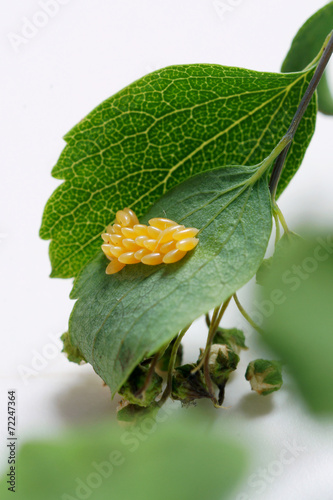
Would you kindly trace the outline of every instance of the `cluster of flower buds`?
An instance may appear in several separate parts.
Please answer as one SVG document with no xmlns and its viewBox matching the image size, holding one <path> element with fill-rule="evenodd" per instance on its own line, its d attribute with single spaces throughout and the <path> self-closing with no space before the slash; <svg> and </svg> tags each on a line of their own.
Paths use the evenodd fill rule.
<svg viewBox="0 0 333 500">
<path fill-rule="evenodd" d="M 198 234 L 198 229 L 186 227 L 166 218 L 154 218 L 149 220 L 149 225 L 140 224 L 137 217 L 133 211 L 129 208 L 116 212 L 116 223 L 107 227 L 106 231 L 102 236 L 103 241 L 102 250 L 111 262 L 107 265 L 106 273 L 111 274 L 118 273 L 126 264 L 135 264 L 140 262 L 147 265 L 157 265 L 163 263 L 167 264 L 174 263 L 180 260 L 185 256 L 187 252 L 195 248 L 199 240 L 194 237 Z"/>
</svg>

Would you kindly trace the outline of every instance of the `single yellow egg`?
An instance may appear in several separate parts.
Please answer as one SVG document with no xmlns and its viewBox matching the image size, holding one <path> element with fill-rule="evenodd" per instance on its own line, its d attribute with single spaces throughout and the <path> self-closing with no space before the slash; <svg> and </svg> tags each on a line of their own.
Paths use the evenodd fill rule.
<svg viewBox="0 0 333 500">
<path fill-rule="evenodd" d="M 185 256 L 187 252 L 186 251 L 182 251 L 178 249 L 173 249 L 175 250 L 172 250 L 165 255 L 164 254 L 163 261 L 166 265 L 167 264 L 178 262 L 180 260 Z"/>
<path fill-rule="evenodd" d="M 196 238 L 186 238 L 176 243 L 176 248 L 183 251 L 189 251 L 193 249 L 198 244 L 199 240 Z"/>
<path fill-rule="evenodd" d="M 150 219 L 149 222 L 150 226 L 152 226 L 162 230 L 166 229 L 168 227 L 177 225 L 177 223 L 169 219 L 163 218 L 152 218 L 154 219 Z"/>
<path fill-rule="evenodd" d="M 116 259 L 113 259 L 108 265 L 106 269 L 106 274 L 110 274 L 109 275 L 117 273 L 125 267 L 125 264 L 124 264 L 120 262 Z"/>
<path fill-rule="evenodd" d="M 134 252 L 126 252 L 119 256 L 118 258 L 119 262 L 123 263 L 124 264 L 135 264 L 139 262 L 139 260 L 135 258 Z"/>
<path fill-rule="evenodd" d="M 186 228 L 179 231 L 174 235 L 174 239 L 178 241 L 182 240 L 186 238 L 192 238 L 196 236 L 199 231 L 198 229 L 194 228 Z"/>
<path fill-rule="evenodd" d="M 141 261 L 143 264 L 150 265 L 157 265 L 162 263 L 163 261 L 163 256 L 159 253 L 150 253 L 142 258 Z"/>
<path fill-rule="evenodd" d="M 125 238 L 122 240 L 122 244 L 126 249 L 131 251 L 135 251 L 139 250 L 139 245 L 132 239 Z"/>
</svg>

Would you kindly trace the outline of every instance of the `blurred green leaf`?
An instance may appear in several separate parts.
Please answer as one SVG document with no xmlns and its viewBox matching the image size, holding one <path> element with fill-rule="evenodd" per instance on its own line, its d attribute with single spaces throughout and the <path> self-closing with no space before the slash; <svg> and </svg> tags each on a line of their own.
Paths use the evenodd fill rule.
<svg viewBox="0 0 333 500">
<path fill-rule="evenodd" d="M 306 67 L 316 56 L 320 50 L 324 42 L 326 37 L 333 29 L 333 2 L 330 2 L 310 17 L 300 29 L 293 40 L 291 47 L 281 67 L 281 72 L 293 72 L 300 71 Z M 333 97 L 330 91 L 327 79 L 327 73 L 325 72 L 318 87 L 318 106 L 320 111 L 326 114 L 333 115 Z"/>
<path fill-rule="evenodd" d="M 283 75 L 205 64 L 195 64 L 169 67 L 154 72 L 135 82 L 105 101 L 77 124 L 65 137 L 67 144 L 52 172 L 54 177 L 65 181 L 54 191 L 45 208 L 40 234 L 43 239 L 51 239 L 50 250 L 53 277 L 67 278 L 77 275 L 80 270 L 98 251 L 100 244 L 100 235 L 115 216 L 117 210 L 130 206 L 140 218 L 162 195 L 181 182 L 198 173 L 226 165 L 255 165 L 267 157 L 286 131 L 314 71 Z M 316 101 L 312 100 L 298 129 L 279 183 L 279 194 L 285 188 L 299 167 L 314 131 L 316 116 Z"/>
<path fill-rule="evenodd" d="M 273 256 L 263 260 L 263 261 L 256 274 L 256 283 L 260 285 L 264 285 L 266 277 L 268 276 L 272 266 L 273 261 L 275 265 L 288 254 L 293 244 L 304 240 L 297 234 L 293 232 L 289 231 L 288 233 L 284 233 L 276 245 Z"/>
<path fill-rule="evenodd" d="M 333 316 L 332 312 L 333 298 L 333 236 L 321 236 L 297 242 L 290 249 L 289 253 L 277 262 L 273 261 L 270 275 L 266 282 L 259 302 L 261 311 L 265 311 L 266 318 L 263 326 L 265 333 L 263 338 L 275 351 L 281 361 L 285 363 L 294 376 L 305 399 L 313 411 L 321 413 L 333 413 L 333 400 L 332 396 L 333 378 Z"/>
<path fill-rule="evenodd" d="M 86 428 L 68 433 L 61 438 L 45 441 L 34 441 L 23 445 L 19 453 L 17 468 L 17 490 L 13 497 L 17 500 L 73 500 L 81 499 L 100 500 L 113 499 L 126 500 L 169 499 L 198 500 L 209 497 L 210 500 L 222 500 L 228 498 L 230 492 L 242 478 L 246 463 L 245 453 L 239 445 L 219 434 L 207 430 L 207 426 L 188 419 L 174 420 L 165 411 L 161 420 L 146 417 L 136 426 L 122 430 L 109 424 L 102 427 Z M 7 489 L 4 477 L 0 485 L 2 492 Z M 171 419 L 162 424 L 162 419 Z"/>
<path fill-rule="evenodd" d="M 272 222 L 270 194 L 265 176 L 253 184 L 252 177 L 258 168 L 236 167 L 218 169 L 195 176 L 176 187 L 159 200 L 142 221 L 146 223 L 150 218 L 165 216 L 186 226 L 200 229 L 198 246 L 180 261 L 171 265 L 148 266 L 141 264 L 126 267 L 120 272 L 110 276 L 105 273 L 107 259 L 102 253 L 84 268 L 75 282 L 71 297 L 78 298 L 70 318 L 69 331 L 72 344 L 80 349 L 83 355 L 114 393 L 123 385 L 132 371 L 144 358 L 157 352 L 196 318 L 219 305 L 250 280 L 257 270 L 264 256 L 270 235 Z"/>
</svg>

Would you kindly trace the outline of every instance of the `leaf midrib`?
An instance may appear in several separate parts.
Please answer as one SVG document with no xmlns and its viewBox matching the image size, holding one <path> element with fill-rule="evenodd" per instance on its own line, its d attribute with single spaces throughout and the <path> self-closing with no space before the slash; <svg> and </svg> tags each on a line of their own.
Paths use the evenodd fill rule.
<svg viewBox="0 0 333 500">
<path fill-rule="evenodd" d="M 247 196 L 239 213 L 239 215 L 235 224 L 227 238 L 222 244 L 218 252 L 204 263 L 190 276 L 186 279 L 183 283 L 191 279 L 207 265 L 219 255 L 223 248 L 228 242 L 236 230 L 243 214 L 247 203 L 254 187 L 250 184 L 245 187 L 249 191 Z M 132 289 L 122 296 L 110 310 L 102 324 L 98 329 L 95 334 L 92 349 L 92 358 L 95 363 L 96 361 L 94 355 L 95 345 L 100 334 L 103 333 L 102 330 L 106 322 L 114 310 L 123 299 L 140 284 L 144 280 L 140 280 L 140 282 L 136 283 Z M 130 331 L 132 331 L 133 327 L 147 311 L 143 311 L 141 316 L 135 318 L 121 339 L 117 353 L 113 358 L 113 364 L 117 361 L 121 349 Z M 168 296 L 172 294 L 177 287 L 174 287 L 169 293 L 158 300 L 153 305 L 149 306 L 149 310 L 153 309 L 157 305 L 163 300 L 165 300 Z M 227 204 L 216 215 L 210 222 L 208 225 L 230 205 L 235 198 L 228 200 Z M 237 194 L 236 198 L 245 192 L 244 188 Z M 199 206 L 195 211 L 200 211 L 203 207 Z M 123 382 L 121 382 L 118 387 L 119 388 Z M 223 196 L 222 192 L 219 196 Z M 155 273 L 159 271 L 156 269 Z M 212 203 L 215 200 L 211 200 Z"/>
<path fill-rule="evenodd" d="M 142 199 L 148 196 L 164 184 L 163 194 L 166 192 L 166 183 L 172 173 L 210 143 L 227 133 L 233 128 L 241 123 L 280 95 L 284 93 L 286 98 L 292 87 L 298 83 L 301 79 L 305 79 L 309 72 L 303 72 L 299 77 L 287 86 L 280 92 L 273 97 L 266 101 L 243 117 L 238 120 L 231 125 L 203 143 L 197 148 L 175 165 L 169 172 L 165 179 L 143 195 L 130 206 L 130 208 L 134 208 Z M 99 194 L 105 190 L 124 180 L 124 178 L 117 181 L 111 185 L 105 186 L 99 190 L 95 191 L 88 200 L 77 205 L 74 210 L 66 214 L 60 216 L 52 228 L 54 228 L 66 217 L 70 214 L 72 214 L 82 206 L 89 202 L 94 195 Z M 99 234 L 83 244 L 76 250 L 62 260 L 59 266 L 55 267 L 54 271 L 67 262 L 76 254 L 99 238 Z M 138 171 L 128 175 L 127 177 L 138 175 Z M 280 109 L 284 101 L 283 99 L 279 105 L 276 112 Z M 251 152 L 252 155 L 255 148 L 254 147 Z M 70 181 L 66 180 L 65 183 Z"/>
</svg>

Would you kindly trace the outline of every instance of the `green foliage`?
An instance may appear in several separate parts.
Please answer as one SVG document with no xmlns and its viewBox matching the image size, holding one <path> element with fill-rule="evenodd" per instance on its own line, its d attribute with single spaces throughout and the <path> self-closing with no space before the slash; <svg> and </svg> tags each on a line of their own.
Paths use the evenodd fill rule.
<svg viewBox="0 0 333 500">
<path fill-rule="evenodd" d="M 133 208 L 140 217 L 164 194 L 176 185 L 198 173 L 226 165 L 255 165 L 270 153 L 287 129 L 312 75 L 312 71 L 294 74 L 273 74 L 215 65 L 186 65 L 168 67 L 148 75 L 135 82 L 101 104 L 65 136 L 67 144 L 52 172 L 55 178 L 66 180 L 55 191 L 46 205 L 40 234 L 43 239 L 51 239 L 50 252 L 52 276 L 65 278 L 76 276 L 80 270 L 100 249 L 100 235 L 108 224 L 113 221 L 116 211 L 127 206 Z M 314 130 L 316 115 L 316 102 L 312 100 L 293 142 L 279 185 L 279 194 L 285 188 L 299 167 Z"/>
<path fill-rule="evenodd" d="M 143 359 L 159 351 L 193 320 L 220 304 L 251 279 L 263 259 L 271 232 L 272 221 L 270 196 L 267 181 L 264 177 L 253 183 L 252 179 L 257 170 L 246 167 L 231 167 L 219 169 L 195 176 L 166 194 L 144 218 L 143 223 L 153 217 L 164 216 L 188 226 L 200 229 L 198 246 L 181 261 L 171 265 L 147 266 L 140 264 L 125 267 L 120 273 L 109 276 L 105 274 L 107 260 L 102 253 L 84 268 L 75 282 L 71 297 L 78 299 L 70 319 L 70 334 L 72 344 L 80 349 L 85 357 L 114 393 L 122 386 L 132 371 Z"/>
<path fill-rule="evenodd" d="M 328 4 L 318 11 L 311 17 L 306 22 L 297 33 L 293 41 L 290 49 L 281 67 L 281 71 L 286 72 L 295 72 L 303 69 L 314 60 L 324 42 L 326 37 L 333 30 L 333 2 L 329 2 Z M 319 110 L 326 114 L 333 115 L 333 97 L 330 91 L 326 74 L 325 72 L 318 87 L 318 104 Z"/>
<path fill-rule="evenodd" d="M 161 392 L 162 388 L 162 378 L 154 372 L 149 383 L 145 390 L 141 391 L 145 385 L 147 377 L 149 374 L 149 367 L 138 365 L 124 384 L 119 391 L 119 394 L 132 404 L 145 407 L 150 405 Z"/>
<path fill-rule="evenodd" d="M 63 346 L 62 353 L 63 351 L 66 355 L 69 361 L 79 364 L 86 361 L 81 352 L 78 348 L 73 346 L 71 342 L 70 337 L 68 332 L 65 332 L 61 337 L 62 342 L 63 340 Z"/>
<path fill-rule="evenodd" d="M 273 348 L 279 357 L 286 365 L 297 381 L 299 388 L 308 404 L 313 411 L 321 413 L 333 413 L 333 400 L 331 396 L 333 383 L 333 365 L 332 361 L 333 345 L 333 321 L 332 308 L 333 286 L 333 238 L 329 236 L 310 238 L 306 241 L 294 243 L 293 247 L 285 257 L 272 267 L 269 279 L 263 289 L 261 298 L 268 314 L 264 326 L 265 334 L 263 338 L 268 345 Z M 279 303 L 272 302 L 272 293 L 279 291 Z"/>
<path fill-rule="evenodd" d="M 174 341 L 171 341 L 164 353 L 157 363 L 157 367 L 160 372 L 162 372 L 166 373 L 168 370 L 171 355 L 173 346 L 176 339 L 172 340 Z M 183 347 L 181 344 L 178 349 L 176 358 L 175 363 L 175 367 L 179 366 L 182 362 L 183 354 Z"/>
<path fill-rule="evenodd" d="M 201 426 L 193 419 L 175 420 L 164 413 L 163 420 L 170 420 L 164 424 L 160 419 L 146 418 L 136 427 L 123 430 L 109 424 L 73 431 L 56 439 L 45 441 L 34 441 L 23 445 L 19 453 L 17 467 L 19 478 L 15 500 L 74 500 L 78 498 L 88 498 L 92 500 L 118 499 L 125 500 L 145 500 L 149 498 L 163 500 L 177 499 L 190 500 L 206 498 L 208 491 L 210 500 L 221 500 L 229 498 L 231 491 L 238 483 L 245 471 L 246 457 L 242 447 L 220 434 L 207 431 L 207 426 Z M 6 478 L 3 477 L 0 484 L 1 490 L 7 489 Z"/>
<path fill-rule="evenodd" d="M 280 261 L 284 259 L 294 244 L 301 243 L 303 240 L 303 238 L 297 234 L 293 232 L 289 231 L 288 233 L 284 233 L 283 235 L 277 243 L 275 249 L 274 256 L 264 259 L 256 274 L 256 283 L 260 285 L 264 285 L 266 277 L 269 276 L 269 273 L 272 268 L 273 263 L 276 265 Z"/>
<path fill-rule="evenodd" d="M 247 346 L 245 344 L 245 337 L 244 332 L 240 330 L 235 328 L 229 329 L 222 328 L 218 328 L 215 335 L 213 340 L 213 344 L 224 344 L 233 349 L 236 353 L 240 351 L 240 349 L 247 349 Z"/>
<path fill-rule="evenodd" d="M 198 370 L 193 374 L 190 372 L 197 366 L 194 364 L 186 364 L 176 368 L 172 380 L 172 399 L 179 401 L 181 401 L 182 405 L 187 406 L 199 399 L 206 398 L 211 399 L 202 370 Z"/>
<path fill-rule="evenodd" d="M 214 344 L 211 348 L 209 362 L 209 368 L 210 374 L 212 381 L 216 384 L 219 389 L 219 396 L 218 401 L 219 405 L 222 405 L 224 398 L 225 386 L 229 378 L 231 373 L 236 370 L 238 364 L 240 359 L 233 349 L 224 345 Z"/>
<path fill-rule="evenodd" d="M 297 34 L 283 65 L 284 74 L 272 74 L 215 65 L 187 65 L 165 68 L 140 79 L 101 104 L 65 136 L 67 144 L 52 172 L 55 178 L 65 180 L 52 195 L 45 208 L 40 236 L 51 240 L 50 253 L 53 277 L 76 277 L 71 297 L 77 300 L 70 319 L 69 332 L 63 335 L 64 349 L 70 360 L 78 363 L 88 361 L 114 393 L 118 392 L 130 403 L 119 412 L 119 420 L 140 419 L 147 415 L 145 407 L 150 406 L 155 416 L 158 406 L 156 399 L 161 392 L 162 380 L 153 370 L 164 372 L 170 364 L 166 389 L 161 399 L 163 403 L 169 394 L 187 404 L 198 398 L 209 397 L 216 405 L 212 383 L 219 387 L 219 404 L 223 401 L 225 384 L 238 363 L 240 349 L 246 348 L 244 334 L 236 329 L 216 329 L 232 295 L 257 273 L 257 282 L 263 286 L 273 304 L 283 308 L 287 300 L 281 300 L 281 289 L 268 290 L 276 269 L 282 269 L 293 247 L 299 245 L 300 238 L 288 230 L 276 203 L 276 196 L 282 193 L 299 167 L 314 130 L 317 109 L 315 95 L 316 83 L 309 84 L 322 53 L 322 44 L 333 23 L 333 1 L 307 21 Z M 116 211 L 127 206 L 134 209 L 143 224 L 153 217 L 166 217 L 190 227 L 199 228 L 199 245 L 174 265 L 146 266 L 142 264 L 129 265 L 113 276 L 105 275 L 107 260 L 99 249 L 102 242 L 99 236 L 114 219 Z M 194 364 L 180 366 L 182 352 L 172 352 L 173 341 L 180 331 L 185 332 L 193 320 L 206 313 L 215 308 L 200 369 L 193 375 Z M 246 375 L 253 389 L 265 396 L 282 386 L 281 363 L 257 359 L 249 364 Z M 272 204 L 287 234 L 277 243 L 274 257 L 264 260 L 272 223 Z M 326 81 L 318 88 L 321 111 L 333 114 L 333 102 Z M 294 358 L 283 350 L 285 329 L 276 341 L 273 333 L 268 341 L 288 361 Z M 283 161 L 277 164 L 271 184 L 272 201 L 268 186 L 274 160 L 279 154 Z M 283 312 L 273 326 L 268 322 L 268 330 L 283 329 Z M 332 38 L 323 54 L 332 54 Z M 252 325 L 256 326 L 237 301 L 240 310 Z M 320 402 L 313 397 L 312 406 L 321 409 Z M 305 380 L 311 395 L 311 384 L 305 375 Z M 319 71 L 328 61 L 324 55 Z"/>
<path fill-rule="evenodd" d="M 160 408 L 157 402 L 152 402 L 150 406 L 147 407 L 134 404 L 126 404 L 122 407 L 118 409 L 117 414 L 117 420 L 120 422 L 126 422 L 132 424 L 132 425 L 142 421 L 143 418 L 147 417 L 151 417 L 155 418 Z"/>
</svg>

